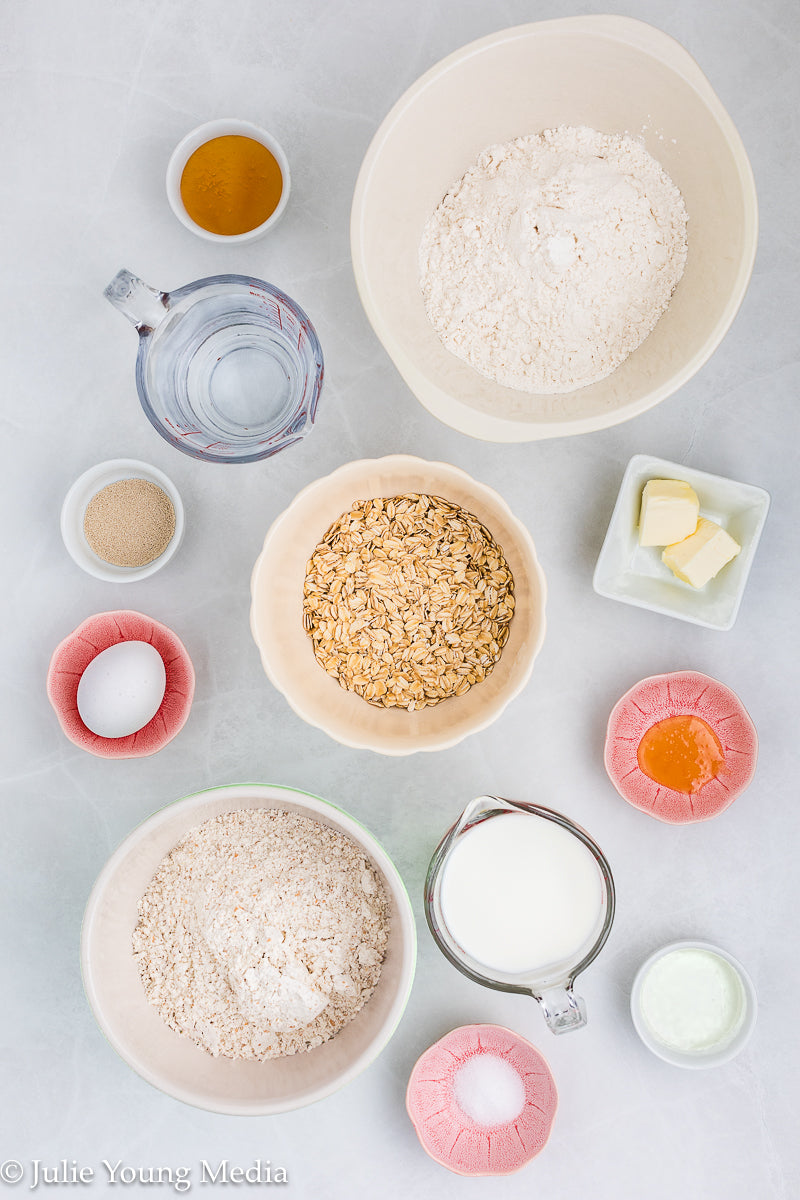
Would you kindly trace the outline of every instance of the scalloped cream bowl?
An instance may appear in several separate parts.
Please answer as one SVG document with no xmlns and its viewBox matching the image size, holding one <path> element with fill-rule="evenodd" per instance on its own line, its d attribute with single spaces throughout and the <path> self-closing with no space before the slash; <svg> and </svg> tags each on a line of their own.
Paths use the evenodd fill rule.
<svg viewBox="0 0 800 1200">
<path fill-rule="evenodd" d="M 492 723 L 527 683 L 544 636 L 546 584 L 530 534 L 497 493 L 454 466 L 403 455 L 351 462 L 302 490 L 269 530 L 251 578 L 251 627 L 267 676 L 299 716 L 345 745 L 397 756 L 447 748 Z M 308 559 L 332 523 L 357 500 L 391 496 L 406 493 L 437 494 L 476 515 L 504 551 L 513 578 L 516 603 L 507 643 L 491 674 L 464 694 L 415 712 L 375 706 L 343 688 L 316 662 L 310 638 L 303 628 L 303 589 Z"/>
<path fill-rule="evenodd" d="M 757 201 L 752 172 L 744 146 L 730 118 L 694 59 L 674 39 L 645 23 L 627 17 L 598 15 L 543 21 L 504 30 L 468 44 L 433 66 L 402 95 L 380 126 L 366 154 L 355 188 L 351 217 L 351 247 L 355 278 L 362 303 L 374 330 L 417 399 L 439 420 L 473 437 L 504 443 L 590 432 L 635 417 L 675 392 L 701 368 L 723 339 L 738 310 L 750 280 L 757 244 Z M 687 265 L 669 306 L 650 335 L 612 374 L 596 383 L 561 395 L 528 394 L 487 380 L 443 347 L 426 314 L 419 282 L 418 250 L 424 226 L 445 194 L 488 146 L 563 125 L 587 126 L 604 133 L 639 136 L 682 193 L 689 216 Z"/>
</svg>

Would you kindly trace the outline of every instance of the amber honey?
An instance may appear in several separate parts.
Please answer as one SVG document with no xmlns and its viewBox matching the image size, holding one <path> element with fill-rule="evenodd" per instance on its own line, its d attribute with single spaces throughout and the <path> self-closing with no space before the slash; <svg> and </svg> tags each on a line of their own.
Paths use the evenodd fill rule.
<svg viewBox="0 0 800 1200">
<path fill-rule="evenodd" d="M 693 794 L 718 775 L 726 760 L 721 744 L 712 728 L 703 720 L 695 715 L 683 714 L 667 718 L 656 723 L 645 732 L 638 747 L 637 756 L 639 766 L 645 775 L 658 784 L 682 793 Z"/>
<path fill-rule="evenodd" d="M 275 157 L 265 145 L 255 139 L 240 135 L 226 135 L 211 139 L 197 148 L 189 158 L 183 170 L 180 185 L 181 200 L 190 218 L 208 232 L 230 236 L 246 233 L 263 224 L 274 212 L 280 201 L 284 184 L 281 169 Z"/>
</svg>

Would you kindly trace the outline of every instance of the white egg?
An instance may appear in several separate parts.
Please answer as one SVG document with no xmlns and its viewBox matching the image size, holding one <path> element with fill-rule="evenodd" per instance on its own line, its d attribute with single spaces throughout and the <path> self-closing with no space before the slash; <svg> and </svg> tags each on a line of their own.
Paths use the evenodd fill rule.
<svg viewBox="0 0 800 1200">
<path fill-rule="evenodd" d="M 136 732 L 148 724 L 160 707 L 166 689 L 166 673 L 162 657 L 151 644 L 140 641 L 125 641 L 109 647 L 92 659 L 82 674 L 77 691 L 77 707 L 84 724 L 97 735 L 108 738 L 120 738 Z"/>
</svg>

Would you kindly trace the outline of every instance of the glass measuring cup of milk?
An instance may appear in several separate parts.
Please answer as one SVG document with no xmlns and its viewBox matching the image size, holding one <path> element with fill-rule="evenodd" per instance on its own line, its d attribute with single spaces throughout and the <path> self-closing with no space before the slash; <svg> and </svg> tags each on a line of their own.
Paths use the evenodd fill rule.
<svg viewBox="0 0 800 1200">
<path fill-rule="evenodd" d="M 585 1002 L 572 991 L 575 978 L 594 960 L 608 937 L 614 916 L 615 894 L 610 866 L 599 848 L 585 832 L 562 814 L 539 806 L 483 795 L 470 803 L 436 849 L 428 871 L 425 890 L 425 912 L 433 937 L 449 961 L 474 981 L 494 989 L 531 995 L 539 1002 L 551 1032 L 561 1033 L 586 1025 Z"/>
<path fill-rule="evenodd" d="M 127 270 L 120 270 L 105 290 L 104 296 L 132 322 L 140 335 L 135 378 L 143 410 L 157 431 L 175 448 L 204 461 L 244 463 L 266 458 L 304 437 L 313 423 L 324 374 L 322 351 L 315 330 L 303 310 L 287 295 L 266 282 L 246 276 L 220 275 L 199 280 L 168 293 L 154 289 Z"/>
</svg>

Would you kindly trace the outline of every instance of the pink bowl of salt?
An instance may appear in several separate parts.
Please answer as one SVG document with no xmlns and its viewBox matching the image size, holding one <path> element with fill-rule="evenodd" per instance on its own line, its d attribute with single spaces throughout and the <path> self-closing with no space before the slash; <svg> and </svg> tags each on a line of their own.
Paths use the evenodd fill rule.
<svg viewBox="0 0 800 1200">
<path fill-rule="evenodd" d="M 556 1086 L 545 1059 L 531 1043 L 505 1027 L 486 1024 L 460 1026 L 432 1045 L 415 1064 L 407 1087 L 406 1107 L 422 1145 L 429 1156 L 453 1172 L 465 1176 L 505 1175 L 518 1171 L 541 1151 L 548 1140 L 557 1105 Z"/>
</svg>

